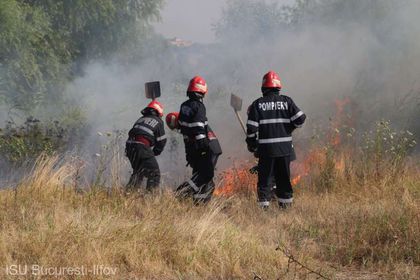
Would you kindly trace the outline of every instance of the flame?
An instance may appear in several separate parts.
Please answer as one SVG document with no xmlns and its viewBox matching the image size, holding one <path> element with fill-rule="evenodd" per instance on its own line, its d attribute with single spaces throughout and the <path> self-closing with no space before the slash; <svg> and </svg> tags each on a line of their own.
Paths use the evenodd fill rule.
<svg viewBox="0 0 420 280">
<path fill-rule="evenodd" d="M 302 175 L 297 175 L 299 176 L 294 177 L 291 181 L 292 186 L 296 186 L 301 180 L 302 179 Z"/>
<path fill-rule="evenodd" d="M 335 115 L 331 123 L 331 125 L 330 142 L 332 146 L 336 147 L 340 145 L 342 141 L 341 142 L 340 130 L 339 130 L 342 125 L 349 123 L 349 119 L 346 115 L 345 113 L 345 109 L 348 104 L 350 104 L 350 98 L 346 97 L 342 99 L 336 99 L 335 102 L 335 106 L 336 110 Z"/>
<path fill-rule="evenodd" d="M 345 169 L 345 158 L 343 154 L 341 154 L 337 159 L 336 157 L 335 167 L 336 171 L 340 173 L 343 173 Z"/>
<path fill-rule="evenodd" d="M 335 99 L 335 105 L 336 111 L 335 116 L 331 124 L 332 137 L 330 137 L 330 144 L 334 147 L 336 152 L 339 146 L 342 153 L 335 154 L 335 168 L 337 172 L 342 173 L 344 172 L 346 163 L 346 155 L 350 155 L 352 152 L 347 151 L 343 142 L 341 138 L 341 134 L 342 134 L 340 130 L 345 127 L 353 127 L 353 120 L 350 115 L 345 113 L 346 109 L 351 103 L 350 97 L 346 97 L 342 99 Z"/>
<path fill-rule="evenodd" d="M 221 178 L 219 187 L 215 190 L 214 194 L 218 196 L 230 196 L 239 193 L 247 193 L 256 191 L 256 176 L 249 172 L 249 166 L 243 166 L 239 168 L 232 167 L 226 170 L 222 173 L 222 178 Z"/>
<path fill-rule="evenodd" d="M 259 176 L 250 173 L 251 163 L 247 162 L 238 167 L 233 167 L 226 170 L 222 173 L 220 182 L 214 193 L 217 196 L 230 196 L 241 193 L 244 194 L 256 192 L 257 186 L 257 177 Z M 323 147 L 319 146 L 320 147 L 314 147 L 308 151 L 307 151 L 302 160 L 292 162 L 291 167 L 293 173 L 298 174 L 291 179 L 292 186 L 297 186 L 306 177 L 316 170 L 321 166 L 326 163 L 326 152 Z M 340 129 L 345 125 L 350 127 L 352 122 L 349 116 L 345 114 L 346 108 L 350 103 L 350 98 L 346 97 L 345 98 L 335 100 L 335 107 L 336 109 L 335 116 L 331 122 L 330 131 L 329 135 L 327 135 L 327 140 L 331 146 L 337 149 L 338 147 L 343 148 Z M 338 173 L 343 173 L 345 169 L 346 157 L 352 155 L 349 151 L 338 154 L 335 154 L 335 168 Z"/>
<path fill-rule="evenodd" d="M 350 98 L 348 97 L 343 98 L 345 99 L 339 100 L 341 99 L 336 99 L 335 101 L 336 111 L 336 115 L 341 116 L 342 116 L 345 108 L 350 102 Z"/>
<path fill-rule="evenodd" d="M 214 190 L 214 195 L 219 196 L 231 196 L 237 194 L 247 194 L 256 192 L 257 188 L 257 175 L 249 173 L 250 165 L 244 165 L 238 168 L 229 168 L 223 172 L 220 180 L 219 187 Z M 302 175 L 298 175 L 291 180 L 292 186 L 297 186 L 303 177 Z"/>
<path fill-rule="evenodd" d="M 248 194 L 255 193 L 257 189 L 257 175 L 249 173 L 250 165 L 248 164 L 244 164 L 244 165 L 227 169 L 222 173 L 220 182 L 214 193 L 217 196 L 231 196 L 237 194 Z M 295 187 L 301 183 L 304 178 L 308 176 L 315 170 L 326 162 L 326 154 L 324 149 L 320 147 L 315 147 L 305 154 L 302 161 L 292 162 L 291 166 L 292 172 L 298 174 L 291 179 L 291 184 Z M 335 157 L 335 168 L 337 172 L 344 173 L 345 167 L 346 157 L 344 153 Z"/>
</svg>

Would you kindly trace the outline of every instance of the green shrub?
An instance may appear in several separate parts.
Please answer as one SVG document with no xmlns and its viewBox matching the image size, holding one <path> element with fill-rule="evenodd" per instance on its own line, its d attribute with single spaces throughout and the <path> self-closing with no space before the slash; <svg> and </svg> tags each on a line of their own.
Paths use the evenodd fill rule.
<svg viewBox="0 0 420 280">
<path fill-rule="evenodd" d="M 405 160 L 409 154 L 417 144 L 413 134 L 409 130 L 396 131 L 392 129 L 389 121 L 378 121 L 374 129 L 364 134 L 364 137 L 362 145 L 362 157 L 365 173 L 370 174 L 374 174 L 376 178 L 380 178 L 387 174 L 395 175 L 396 174 L 404 171 Z"/>
<path fill-rule="evenodd" d="M 71 144 L 76 143 L 74 139 L 80 139 L 82 132 L 86 126 L 79 121 L 68 122 L 52 121 L 42 122 L 34 117 L 28 117 L 21 126 L 12 121 L 8 121 L 3 129 L 0 129 L 0 159 L 10 165 L 15 166 L 19 166 L 26 162 L 32 162 L 41 154 L 51 155 L 56 152 L 62 152 L 69 148 Z"/>
</svg>

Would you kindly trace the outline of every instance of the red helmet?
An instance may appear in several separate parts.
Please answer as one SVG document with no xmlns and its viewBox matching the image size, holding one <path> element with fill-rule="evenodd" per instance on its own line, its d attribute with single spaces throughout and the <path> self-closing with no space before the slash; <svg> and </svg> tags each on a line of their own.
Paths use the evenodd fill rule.
<svg viewBox="0 0 420 280">
<path fill-rule="evenodd" d="M 277 73 L 273 71 L 270 71 L 264 75 L 262 83 L 262 88 L 276 88 L 281 89 L 282 87 L 280 79 Z"/>
<path fill-rule="evenodd" d="M 200 93 L 205 94 L 209 91 L 208 90 L 206 82 L 203 78 L 199 76 L 195 76 L 195 77 L 191 79 L 188 87 L 187 92 L 196 92 Z"/>
<path fill-rule="evenodd" d="M 163 115 L 163 107 L 161 103 L 156 100 L 154 100 L 148 104 L 147 107 L 148 108 L 149 108 L 153 109 L 157 111 L 160 117 L 164 116 Z"/>
<path fill-rule="evenodd" d="M 167 113 L 166 119 L 166 123 L 168 127 L 172 130 L 180 128 L 179 127 L 179 122 L 178 124 L 179 118 L 179 112 L 172 112 L 168 114 Z"/>
</svg>

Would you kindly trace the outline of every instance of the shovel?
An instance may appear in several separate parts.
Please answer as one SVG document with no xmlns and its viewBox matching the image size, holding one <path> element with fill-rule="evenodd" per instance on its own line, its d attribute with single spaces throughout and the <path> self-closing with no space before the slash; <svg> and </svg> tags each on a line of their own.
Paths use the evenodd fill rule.
<svg viewBox="0 0 420 280">
<path fill-rule="evenodd" d="M 246 136 L 246 128 L 242 119 L 239 113 L 241 111 L 242 107 L 242 99 L 234 94 L 231 94 L 231 99 L 230 104 L 233 108 L 236 115 L 245 134 Z"/>
<path fill-rule="evenodd" d="M 243 121 L 239 113 L 241 111 L 242 107 L 242 99 L 234 94 L 231 94 L 231 102 L 230 104 L 233 108 L 238 119 L 243 130 L 246 136 L 246 134 L 247 134 L 245 126 Z M 252 174 L 257 174 L 258 172 L 258 165 L 257 165 L 253 167 L 248 171 Z"/>
<path fill-rule="evenodd" d="M 152 81 L 154 82 L 149 82 L 145 83 L 145 92 L 146 98 L 154 100 L 159 97 L 161 96 L 161 92 L 160 83 L 159 81 Z"/>
</svg>

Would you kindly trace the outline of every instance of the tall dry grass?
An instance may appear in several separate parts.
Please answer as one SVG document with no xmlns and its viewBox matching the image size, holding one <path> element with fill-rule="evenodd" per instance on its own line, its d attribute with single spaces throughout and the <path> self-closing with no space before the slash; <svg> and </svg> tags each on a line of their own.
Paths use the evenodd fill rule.
<svg viewBox="0 0 420 280">
<path fill-rule="evenodd" d="M 329 279 L 418 279 L 420 260 L 420 175 L 417 164 L 406 167 L 404 172 L 393 178 L 361 178 L 341 172 L 334 172 L 334 185 L 323 188 L 322 181 L 327 163 L 322 164 L 318 173 L 303 181 L 296 189 L 296 202 L 293 208 L 284 212 L 274 207 L 265 212 L 257 208 L 254 195 L 239 195 L 228 198 L 222 197 L 215 198 L 209 205 L 195 206 L 189 201 L 177 201 L 169 190 L 151 194 L 125 194 L 120 187 L 106 188 L 97 186 L 81 192 L 74 188 L 74 178 L 78 172 L 77 164 L 73 162 L 61 163 L 57 157 L 49 158 L 40 158 L 31 174 L 16 187 L 0 191 L 0 279 L 58 279 L 53 277 L 24 276 L 18 277 L 7 274 L 6 267 L 15 264 L 40 265 L 44 267 L 69 267 L 102 265 L 118 269 L 115 275 L 91 275 L 82 276 L 61 275 L 59 279 L 317 279 L 318 275 L 309 273 L 309 268 Z M 293 259 L 305 266 L 298 265 Z"/>
</svg>

